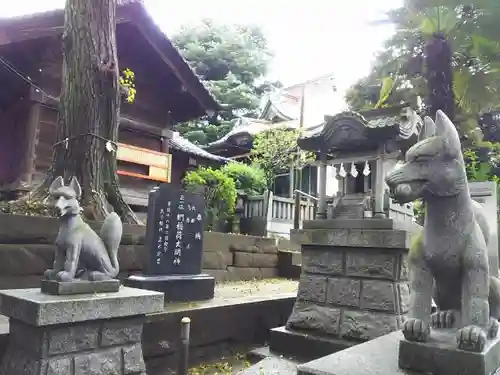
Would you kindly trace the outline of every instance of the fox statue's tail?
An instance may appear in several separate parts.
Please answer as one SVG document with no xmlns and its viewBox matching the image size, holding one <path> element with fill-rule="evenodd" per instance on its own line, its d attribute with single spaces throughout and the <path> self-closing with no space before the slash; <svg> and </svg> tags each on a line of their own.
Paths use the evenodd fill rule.
<svg viewBox="0 0 500 375">
<path fill-rule="evenodd" d="M 122 223 L 120 217 L 114 212 L 110 213 L 104 221 L 100 231 L 100 237 L 104 244 L 109 255 L 110 260 L 112 268 L 109 272 L 110 275 L 117 276 L 120 270 L 119 268 L 118 255 L 119 246 L 122 238 L 122 234 L 123 230 Z"/>
</svg>

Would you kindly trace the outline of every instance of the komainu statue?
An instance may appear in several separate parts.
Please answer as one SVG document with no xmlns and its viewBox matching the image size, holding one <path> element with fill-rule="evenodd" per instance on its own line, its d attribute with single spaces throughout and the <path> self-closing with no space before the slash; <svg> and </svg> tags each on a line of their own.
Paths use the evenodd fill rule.
<svg viewBox="0 0 500 375">
<path fill-rule="evenodd" d="M 81 188 L 77 180 L 73 178 L 68 186 L 64 186 L 63 177 L 57 177 L 51 185 L 49 191 L 51 202 L 60 215 L 60 226 L 56 242 L 56 250 L 53 268 L 45 271 L 44 278 L 48 280 L 53 280 L 67 282 L 76 279 L 92 281 L 100 281 L 114 279 L 119 274 L 118 251 L 122 236 L 123 226 L 120 218 L 115 212 L 108 215 L 104 222 L 98 235 L 80 216 L 81 208 L 78 201 L 81 195 Z"/>
<path fill-rule="evenodd" d="M 459 136 L 454 125 L 442 111 L 438 111 L 435 122 L 427 116 L 424 120 L 423 139 L 407 151 L 405 162 L 389 173 L 386 178 L 392 198 L 399 203 L 406 203 L 422 197 L 425 204 L 425 220 L 423 232 L 414 243 L 409 253 L 410 283 L 410 309 L 408 318 L 403 324 L 403 334 L 408 341 L 427 341 L 430 336 L 430 326 L 437 328 L 456 328 L 458 349 L 477 352 L 483 351 L 487 340 L 496 337 L 499 328 L 500 308 L 500 279 L 490 276 L 487 247 L 490 237 L 490 229 L 481 205 L 473 200 L 470 196 Z M 431 301 L 433 297 L 438 309 L 431 316 Z"/>
</svg>

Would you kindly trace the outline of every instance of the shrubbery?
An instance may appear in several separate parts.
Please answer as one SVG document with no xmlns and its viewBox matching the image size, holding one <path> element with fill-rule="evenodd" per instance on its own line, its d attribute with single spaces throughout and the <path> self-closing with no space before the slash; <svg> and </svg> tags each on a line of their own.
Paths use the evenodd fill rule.
<svg viewBox="0 0 500 375">
<path fill-rule="evenodd" d="M 235 209 L 238 190 L 250 196 L 260 195 L 263 194 L 266 188 L 266 178 L 264 172 L 259 168 L 236 162 L 232 162 L 219 169 L 213 169 L 209 167 L 200 167 L 196 170 L 188 172 L 185 177 L 183 182 L 186 190 L 203 194 L 205 203 L 206 223 L 205 228 L 208 230 L 221 230 L 226 223 L 231 221 Z"/>
<path fill-rule="evenodd" d="M 264 171 L 257 167 L 237 162 L 230 162 L 222 168 L 222 172 L 234 180 L 236 189 L 242 191 L 249 196 L 262 195 L 266 189 L 266 177 Z"/>
<path fill-rule="evenodd" d="M 209 167 L 201 167 L 196 170 L 188 172 L 184 179 L 184 185 L 186 190 L 203 194 L 205 205 L 205 213 L 206 217 L 205 224 L 205 229 L 210 230 L 217 230 L 220 225 L 234 212 L 236 202 L 237 192 L 234 180 L 220 170 L 213 169 Z"/>
</svg>

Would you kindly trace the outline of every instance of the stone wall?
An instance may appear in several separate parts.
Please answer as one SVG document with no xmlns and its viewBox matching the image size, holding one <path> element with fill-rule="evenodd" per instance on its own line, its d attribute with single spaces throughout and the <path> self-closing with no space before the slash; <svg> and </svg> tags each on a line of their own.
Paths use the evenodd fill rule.
<svg viewBox="0 0 500 375">
<path fill-rule="evenodd" d="M 0 214 L 0 289 L 37 287 L 44 271 L 52 265 L 54 250 L 54 243 L 58 230 L 58 220 L 49 218 Z M 233 281 L 268 278 L 277 276 L 278 248 L 274 239 L 212 232 L 205 232 L 203 265 L 204 271 L 215 277 L 217 281 Z M 124 225 L 124 233 L 119 253 L 119 257 L 121 270 L 120 277 L 125 277 L 142 271 L 145 257 L 144 241 L 145 227 L 134 225 Z M 99 223 L 91 223 L 92 227 L 99 228 Z"/>
<path fill-rule="evenodd" d="M 302 271 L 298 299 L 294 311 L 289 320 L 288 325 L 293 328 L 310 328 L 312 318 L 316 318 L 318 324 L 324 324 L 323 330 L 329 334 L 349 340 L 368 340 L 399 329 L 402 316 L 407 313 L 409 300 L 408 276 L 405 255 L 399 251 L 389 251 L 385 249 L 328 247 L 309 245 L 304 245 L 302 252 Z M 307 316 L 310 321 L 302 321 Z"/>
<path fill-rule="evenodd" d="M 413 231 L 400 227 L 400 223 L 389 219 L 351 220 L 338 219 L 312 223 L 316 228 L 308 228 L 292 232 L 294 241 L 301 243 L 302 255 L 301 261 L 302 271 L 300 278 L 296 303 L 285 327 L 271 331 L 270 346 L 271 350 L 296 356 L 302 354 L 290 346 L 298 346 L 292 339 L 305 337 L 305 341 L 299 346 L 313 347 L 315 345 L 326 353 L 337 351 L 357 343 L 373 339 L 399 329 L 408 311 L 409 301 L 408 271 L 406 258 Z"/>
</svg>

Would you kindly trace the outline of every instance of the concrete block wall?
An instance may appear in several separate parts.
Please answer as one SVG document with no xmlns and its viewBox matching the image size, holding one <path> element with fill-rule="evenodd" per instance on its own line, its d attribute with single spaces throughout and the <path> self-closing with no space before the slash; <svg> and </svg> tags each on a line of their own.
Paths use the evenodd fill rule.
<svg viewBox="0 0 500 375">
<path fill-rule="evenodd" d="M 219 233 L 215 232 L 206 232 L 205 236 L 203 260 L 203 270 L 215 277 L 217 281 L 232 281 L 271 278 L 278 276 L 278 247 L 274 239 L 261 237 Z"/>
<path fill-rule="evenodd" d="M 58 229 L 58 219 L 48 218 L 0 214 L 0 289 L 30 288 L 39 286 L 40 279 L 46 269 L 51 268 L 55 249 L 54 244 Z M 275 239 L 213 232 L 205 232 L 204 241 L 203 270 L 215 277 L 217 281 L 232 281 L 258 279 L 276 277 L 278 273 L 277 263 L 278 251 Z M 124 233 L 119 251 L 119 258 L 121 272 L 119 278 L 125 278 L 132 274 L 142 272 L 146 252 L 144 246 L 145 226 L 124 225 Z M 90 223 L 96 229 L 100 228 L 100 223 Z"/>
</svg>

